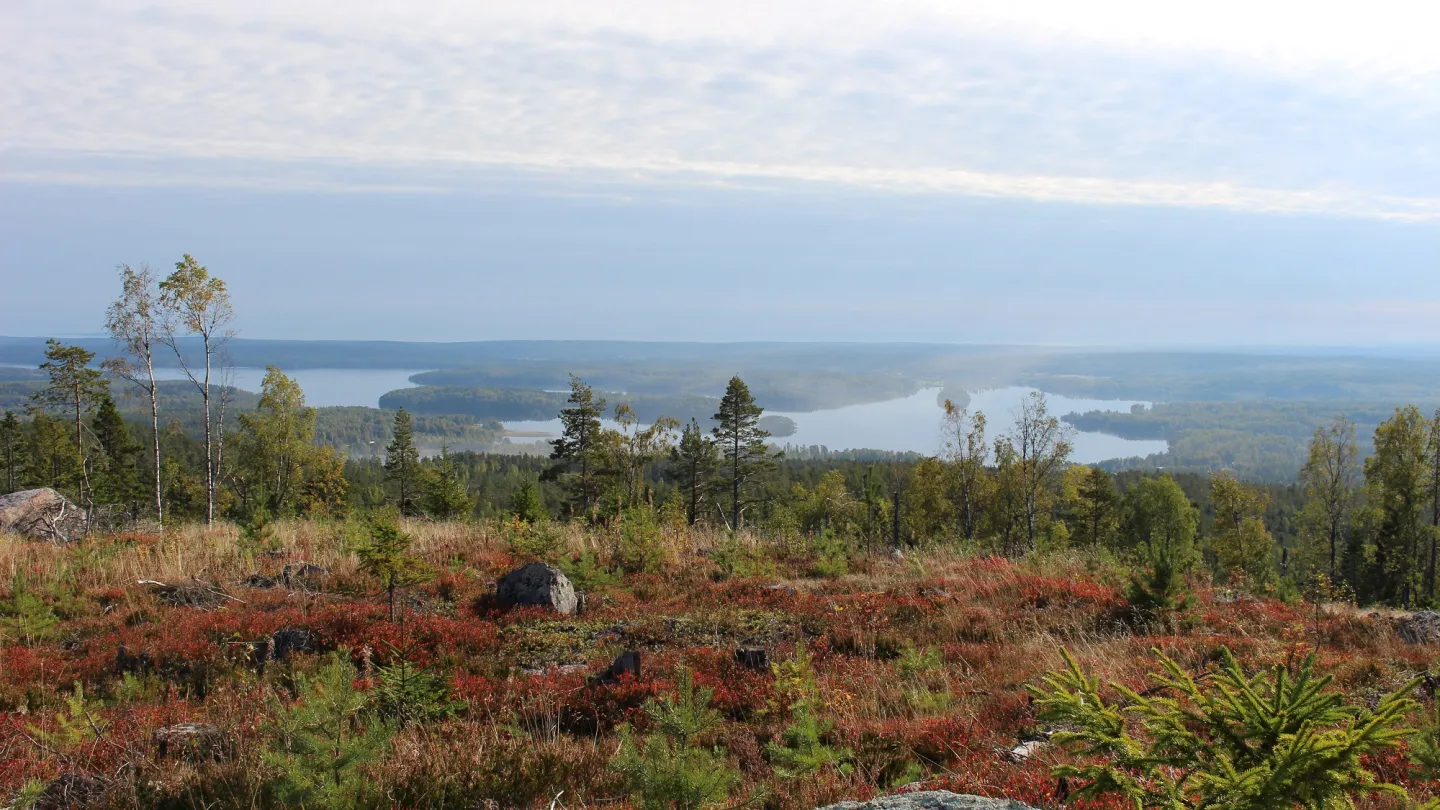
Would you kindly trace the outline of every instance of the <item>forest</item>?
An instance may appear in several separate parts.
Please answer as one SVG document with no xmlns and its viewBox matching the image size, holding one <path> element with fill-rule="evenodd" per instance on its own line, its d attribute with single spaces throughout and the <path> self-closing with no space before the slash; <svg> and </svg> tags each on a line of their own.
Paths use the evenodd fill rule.
<svg viewBox="0 0 1440 810">
<path fill-rule="evenodd" d="M 0 596 L 0 789 L 14 806 L 171 808 L 516 807 L 756 808 L 798 810 L 905 788 L 943 788 L 1057 808 L 1440 807 L 1440 617 L 1422 611 L 1440 604 L 1440 419 L 1416 408 L 1276 403 L 1277 412 L 1159 405 L 1130 414 L 1056 415 L 1038 390 L 999 435 L 963 400 L 946 405 L 933 454 L 778 450 L 763 422 L 768 404 L 739 372 L 688 395 L 617 393 L 572 373 L 558 393 L 516 405 L 564 427 L 543 456 L 464 449 L 501 430 L 443 410 L 311 408 L 297 383 L 273 364 L 255 395 L 217 385 L 235 315 L 226 283 L 188 255 L 166 277 L 122 267 L 119 296 L 106 315 L 112 353 L 52 339 L 30 373 L 10 372 L 0 433 L 0 494 L 54 488 L 84 516 L 39 538 L 0 533 L 0 559 L 10 580 Z M 1112 419 L 1116 431 L 1228 430 L 1243 416 L 1303 448 L 1286 477 L 1242 476 L 1233 459 L 1193 470 L 1121 469 L 1071 463 L 1074 426 Z M 574 602 L 529 607 L 505 601 L 499 582 L 528 563 L 566 577 Z M 148 371 L 168 351 L 189 378 L 161 384 Z"/>
</svg>

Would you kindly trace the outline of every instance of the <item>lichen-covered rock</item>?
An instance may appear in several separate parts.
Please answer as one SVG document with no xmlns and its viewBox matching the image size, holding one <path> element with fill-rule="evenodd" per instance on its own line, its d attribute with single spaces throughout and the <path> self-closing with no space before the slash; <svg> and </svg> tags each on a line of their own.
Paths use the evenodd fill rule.
<svg viewBox="0 0 1440 810">
<path fill-rule="evenodd" d="M 1036 810 L 1029 805 L 1013 800 L 987 798 L 944 791 L 921 791 L 919 792 L 889 795 L 862 802 L 845 802 L 827 806 L 819 810 Z"/>
<path fill-rule="evenodd" d="M 182 723 L 156 729 L 151 736 L 159 758 L 174 757 L 188 761 L 221 760 L 226 756 L 225 738 L 219 727 L 211 724 L 197 723 Z"/>
<path fill-rule="evenodd" d="M 87 525 L 84 511 L 54 489 L 42 488 L 11 493 L 0 497 L 0 531 L 57 542 L 69 542 L 77 539 L 84 534 Z"/>
<path fill-rule="evenodd" d="M 1421 611 L 1396 621 L 1395 627 L 1397 635 L 1403 640 L 1412 644 L 1435 644 L 1440 643 L 1440 613 L 1432 611 Z"/>
<path fill-rule="evenodd" d="M 496 597 L 499 601 L 508 605 L 537 606 L 547 607 L 566 615 L 572 615 L 577 611 L 578 601 L 573 585 L 563 572 L 551 566 L 538 562 L 532 562 L 505 575 L 498 581 Z"/>
</svg>

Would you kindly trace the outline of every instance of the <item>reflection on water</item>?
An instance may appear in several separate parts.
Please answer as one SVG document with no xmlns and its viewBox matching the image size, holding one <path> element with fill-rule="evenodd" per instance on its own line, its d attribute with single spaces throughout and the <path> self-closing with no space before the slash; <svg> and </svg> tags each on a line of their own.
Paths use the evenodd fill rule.
<svg viewBox="0 0 1440 810">
<path fill-rule="evenodd" d="M 938 398 L 941 389 L 928 389 L 906 398 L 808 413 L 780 412 L 797 422 L 797 433 L 778 442 L 802 446 L 822 445 L 833 450 L 859 448 L 934 454 L 940 447 L 940 422 L 944 410 Z M 1071 460 L 1082 463 L 1165 452 L 1168 444 L 1163 440 L 1130 440 L 1098 433 L 1075 432 Z M 1012 429 L 1021 404 L 1035 389 L 1018 386 L 971 393 L 969 407 L 970 413 L 983 412 L 987 418 L 987 438 L 991 441 Z M 1149 403 L 1133 401 L 1076 399 L 1046 393 L 1050 411 L 1054 415 L 1099 410 L 1128 412 L 1136 404 L 1148 407 Z"/>
<path fill-rule="evenodd" d="M 377 407 L 380 396 L 395 389 L 414 387 L 409 377 L 423 370 L 354 369 L 305 369 L 290 371 L 281 369 L 299 384 L 306 396 L 306 404 L 313 407 L 344 406 Z M 245 367 L 234 369 L 233 385 L 240 389 L 259 393 L 266 369 Z M 156 379 L 168 380 L 184 379 L 184 372 L 177 368 L 156 369 Z M 220 383 L 220 376 L 218 370 L 212 372 L 212 382 Z"/>
</svg>

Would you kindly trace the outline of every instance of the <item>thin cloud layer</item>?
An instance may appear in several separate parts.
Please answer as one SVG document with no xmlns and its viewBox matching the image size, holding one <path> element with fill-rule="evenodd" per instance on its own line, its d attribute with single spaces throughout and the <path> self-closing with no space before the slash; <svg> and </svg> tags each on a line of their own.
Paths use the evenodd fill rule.
<svg viewBox="0 0 1440 810">
<path fill-rule="evenodd" d="M 1440 219 L 1440 161 L 1431 142 L 1440 122 L 1438 60 L 1415 32 L 1423 26 L 1381 5 L 1358 21 L 1317 12 L 1298 16 L 1224 3 L 1157 17 L 1152 4 L 932 3 L 857 3 L 717 4 L 540 2 L 512 4 L 217 3 L 195 12 L 179 4 L 52 4 L 20 1 L 0 11 L 0 180 L 137 185 L 181 184 L 348 190 L 466 190 L 493 184 L 516 172 L 559 176 L 584 187 L 668 184 L 852 190 L 1424 220 Z"/>
</svg>

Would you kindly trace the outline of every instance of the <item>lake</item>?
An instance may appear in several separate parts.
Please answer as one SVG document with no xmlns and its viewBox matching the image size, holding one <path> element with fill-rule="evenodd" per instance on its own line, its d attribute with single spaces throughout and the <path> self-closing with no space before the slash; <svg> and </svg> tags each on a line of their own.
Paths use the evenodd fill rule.
<svg viewBox="0 0 1440 810">
<path fill-rule="evenodd" d="M 867 449 L 935 454 L 940 447 L 940 423 L 943 412 L 938 389 L 927 389 L 906 398 L 811 412 L 773 412 L 796 421 L 796 434 L 775 440 L 778 445 L 824 446 L 832 450 Z M 1163 453 L 1169 448 L 1165 440 L 1130 440 L 1104 434 L 1076 431 L 1073 437 L 1072 461 L 1087 464 L 1110 459 Z M 971 393 L 970 412 L 984 412 L 987 418 L 987 438 L 991 441 L 1012 429 L 1021 404 L 1035 389 L 1018 386 Z M 1150 403 L 1141 401 L 1076 399 L 1046 393 L 1051 414 L 1058 415 L 1096 410 L 1127 412 L 1136 404 L 1149 407 Z M 505 422 L 506 430 L 544 435 L 516 437 L 512 441 L 527 442 L 558 436 L 563 428 L 559 420 Z"/>
<path fill-rule="evenodd" d="M 940 446 L 940 424 L 944 409 L 939 399 L 940 389 L 925 389 L 907 398 L 807 413 L 777 412 L 797 422 L 797 433 L 776 443 L 803 446 L 821 445 L 831 449 L 862 448 L 935 454 Z M 1071 461 L 1086 464 L 1111 459 L 1165 452 L 1169 448 L 1165 440 L 1130 440 L 1104 434 L 1077 431 L 1073 434 Z M 1035 389 L 1023 387 L 1009 387 L 970 393 L 970 413 L 983 412 L 987 418 L 986 436 L 990 442 L 1013 429 L 1021 404 Z M 1077 399 L 1046 393 L 1050 414 L 1061 416 L 1068 413 L 1097 410 L 1127 412 L 1136 404 L 1148 407 L 1150 403 L 1138 401 Z"/>
<path fill-rule="evenodd" d="M 291 378 L 296 381 L 305 392 L 307 404 L 313 407 L 344 406 L 378 407 L 378 400 L 384 393 L 401 388 L 416 387 L 408 378 L 424 370 L 348 369 L 300 369 L 293 371 L 281 369 Z M 265 369 L 245 367 L 234 369 L 234 385 L 242 390 L 260 392 Z M 155 369 L 157 379 L 168 380 L 185 379 L 184 373 L 178 368 Z M 219 371 L 212 371 L 212 382 L 219 382 Z"/>
</svg>

